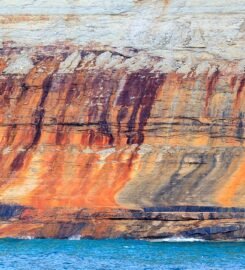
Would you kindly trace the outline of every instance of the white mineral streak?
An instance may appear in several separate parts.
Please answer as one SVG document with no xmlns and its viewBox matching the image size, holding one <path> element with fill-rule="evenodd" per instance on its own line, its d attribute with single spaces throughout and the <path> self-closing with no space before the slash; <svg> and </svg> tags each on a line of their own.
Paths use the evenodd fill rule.
<svg viewBox="0 0 245 270">
<path fill-rule="evenodd" d="M 73 73 L 76 68 L 81 60 L 81 55 L 79 51 L 76 51 L 70 55 L 61 63 L 59 68 L 58 73 Z"/>
<path fill-rule="evenodd" d="M 109 52 L 105 52 L 101 54 L 96 58 L 96 67 L 101 68 L 107 69 L 111 68 L 115 68 L 119 66 L 122 62 L 123 61 L 123 57 L 117 55 L 115 56 L 111 55 L 113 54 Z"/>
<path fill-rule="evenodd" d="M 28 73 L 33 67 L 34 66 L 32 60 L 26 55 L 21 55 L 17 57 L 10 60 L 7 67 L 4 69 L 4 73 L 9 74 L 28 74 Z"/>
<path fill-rule="evenodd" d="M 142 144 L 140 147 L 140 148 L 137 153 L 141 155 L 144 155 L 152 152 L 152 150 L 153 150 L 151 146 L 146 144 Z"/>
<path fill-rule="evenodd" d="M 116 149 L 114 148 L 107 148 L 109 149 L 102 150 L 97 152 L 97 155 L 98 153 L 100 157 L 100 161 L 104 161 L 107 157 L 116 152 Z"/>
<path fill-rule="evenodd" d="M 7 147 L 2 150 L 2 154 L 5 155 L 9 154 L 12 150 L 11 151 L 11 147 Z"/>
<path fill-rule="evenodd" d="M 207 69 L 209 64 L 219 60 L 237 61 L 239 70 L 244 70 L 244 63 L 239 62 L 244 58 L 245 37 L 245 0 L 215 0 L 211 1 L 203 0 L 172 0 L 168 1 L 158 0 L 106 0 L 102 1 L 94 0 L 37 0 L 1 0 L 0 11 L 0 45 L 12 41 L 15 46 L 25 46 L 46 45 L 67 41 L 76 45 L 93 48 L 99 46 L 114 48 L 125 55 L 133 48 L 144 51 L 140 56 L 136 56 L 125 61 L 118 55 L 108 53 L 100 55 L 96 60 L 96 66 L 105 68 L 130 66 L 133 71 L 137 69 L 151 66 L 153 70 L 159 70 L 166 72 L 178 70 L 178 72 L 188 73 L 195 67 L 198 73 L 203 69 Z M 61 66 L 59 72 L 63 73 L 70 72 L 75 68 L 79 61 L 79 56 L 75 53 L 67 58 Z M 30 62 L 21 59 L 25 67 L 23 73 L 31 66 Z M 161 57 L 165 61 L 153 63 L 151 57 Z M 12 64 L 5 71 L 12 72 L 16 70 Z"/>
</svg>

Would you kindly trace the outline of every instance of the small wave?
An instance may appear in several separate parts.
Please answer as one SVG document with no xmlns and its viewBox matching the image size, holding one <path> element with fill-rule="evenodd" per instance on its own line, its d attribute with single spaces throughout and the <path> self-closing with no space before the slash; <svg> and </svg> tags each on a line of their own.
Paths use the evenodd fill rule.
<svg viewBox="0 0 245 270">
<path fill-rule="evenodd" d="M 15 239 L 26 240 L 31 240 L 36 239 L 32 236 L 18 236 L 20 237 L 15 237 Z"/>
<path fill-rule="evenodd" d="M 245 238 L 239 238 L 237 239 L 233 240 L 236 242 L 245 242 Z"/>
<path fill-rule="evenodd" d="M 201 242 L 205 241 L 204 239 L 196 238 L 191 238 L 185 237 L 179 236 L 181 237 L 173 237 L 165 238 L 151 239 L 147 239 L 147 241 L 152 242 Z"/>
<path fill-rule="evenodd" d="M 68 240 L 80 240 L 81 238 L 81 236 L 79 235 L 73 235 L 69 237 Z"/>
</svg>

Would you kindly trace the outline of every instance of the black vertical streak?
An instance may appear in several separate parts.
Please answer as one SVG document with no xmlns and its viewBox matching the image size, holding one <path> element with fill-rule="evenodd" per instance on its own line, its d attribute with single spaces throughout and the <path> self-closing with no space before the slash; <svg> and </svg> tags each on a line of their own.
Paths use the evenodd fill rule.
<svg viewBox="0 0 245 270">
<path fill-rule="evenodd" d="M 244 135 L 244 130 L 243 117 L 243 113 L 240 113 L 239 118 L 239 122 L 237 128 L 237 133 L 236 131 L 237 135 L 238 140 L 239 139 L 243 139 Z"/>
<path fill-rule="evenodd" d="M 93 104 L 89 107 L 88 114 L 90 121 L 96 119 L 97 121 L 97 116 L 99 116 L 99 120 L 98 121 L 99 127 L 98 131 L 104 135 L 108 138 L 108 143 L 109 145 L 113 145 L 114 141 L 114 139 L 111 128 L 111 123 L 108 122 L 108 118 L 110 107 L 111 97 L 112 99 L 114 89 L 116 89 L 116 85 L 114 85 L 114 81 L 107 78 L 110 76 L 112 76 L 112 74 L 102 73 L 91 80 L 90 84 L 90 88 L 92 88 L 93 92 L 91 96 L 91 104 Z M 99 114 L 99 109 L 98 102 L 102 104 L 102 111 L 100 115 Z M 87 88 L 86 86 L 85 89 Z"/>
<path fill-rule="evenodd" d="M 121 126 L 121 119 L 125 118 L 126 108 L 133 105 L 133 109 L 129 120 L 127 125 L 128 131 L 128 136 L 127 144 L 142 144 L 144 140 L 144 136 L 143 131 L 149 117 L 158 90 L 160 86 L 164 83 L 165 79 L 165 74 L 151 74 L 148 70 L 144 70 L 139 72 L 131 74 L 128 79 L 122 92 L 118 100 L 118 105 L 122 105 L 122 109 L 119 112 L 117 119 L 118 123 L 118 126 Z M 138 130 L 135 130 L 137 116 L 139 112 L 139 125 Z"/>
<path fill-rule="evenodd" d="M 43 118 L 45 113 L 44 106 L 45 102 L 52 85 L 52 76 L 48 76 L 44 81 L 43 84 L 43 88 L 42 86 L 43 92 L 40 101 L 39 105 L 35 113 L 35 126 L 36 130 L 35 135 L 31 144 L 29 148 L 30 148 L 38 143 L 39 140 L 41 135 L 41 130 Z"/>
<path fill-rule="evenodd" d="M 107 136 L 109 140 L 109 145 L 113 145 L 114 141 L 114 138 L 111 130 L 110 123 L 109 124 L 107 119 L 108 115 L 108 111 L 110 110 L 110 104 L 111 98 L 113 94 L 114 87 L 113 83 L 109 82 L 109 86 L 108 83 L 107 79 L 106 77 L 105 81 L 102 81 L 105 89 L 107 89 L 105 99 L 105 104 L 104 104 L 102 113 L 100 117 L 100 121 L 99 125 L 100 125 L 99 131 L 103 134 Z"/>
<path fill-rule="evenodd" d="M 243 78 L 240 83 L 239 87 L 237 91 L 237 99 L 239 99 L 244 87 L 245 83 L 245 78 Z"/>
<path fill-rule="evenodd" d="M 27 153 L 33 146 L 37 145 L 41 136 L 42 123 L 45 112 L 44 108 L 43 108 L 50 89 L 52 84 L 52 76 L 50 75 L 44 80 L 42 88 L 43 90 L 41 98 L 38 106 L 34 114 L 35 118 L 34 122 L 35 128 L 35 133 L 32 142 L 28 145 L 27 146 L 25 151 L 18 154 L 11 164 L 11 171 L 16 171 L 20 169 L 23 165 L 24 159 Z"/>
</svg>

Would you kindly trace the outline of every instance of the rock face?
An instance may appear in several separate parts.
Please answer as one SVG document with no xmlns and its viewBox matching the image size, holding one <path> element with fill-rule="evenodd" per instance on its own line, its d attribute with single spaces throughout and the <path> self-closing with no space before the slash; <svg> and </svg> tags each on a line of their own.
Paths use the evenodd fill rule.
<svg viewBox="0 0 245 270">
<path fill-rule="evenodd" d="M 198 237 L 209 239 L 228 239 L 245 238 L 245 162 L 244 139 L 245 114 L 244 35 L 245 28 L 244 1 L 229 1 L 229 7 L 224 1 L 184 0 L 165 1 L 160 0 L 52 1 L 35 1 L 23 0 L 20 6 L 16 1 L 1 0 L 0 13 L 0 197 L 0 237 L 21 237 L 25 236 L 62 238 L 78 235 L 95 238 L 110 237 L 156 238 L 175 236 Z"/>
</svg>

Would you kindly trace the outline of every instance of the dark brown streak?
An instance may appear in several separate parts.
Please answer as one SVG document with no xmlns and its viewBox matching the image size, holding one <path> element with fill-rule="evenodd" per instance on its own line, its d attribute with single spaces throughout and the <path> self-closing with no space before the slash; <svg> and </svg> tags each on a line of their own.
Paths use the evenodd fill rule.
<svg viewBox="0 0 245 270">
<path fill-rule="evenodd" d="M 42 123 L 45 111 L 43 107 L 44 107 L 45 102 L 52 84 L 52 76 L 50 75 L 44 80 L 42 90 L 43 88 L 43 90 L 39 105 L 38 105 L 37 109 L 34 114 L 35 116 L 35 122 L 34 120 L 35 128 L 35 134 L 31 143 L 26 147 L 26 151 L 20 153 L 16 156 L 11 165 L 11 171 L 18 171 L 23 165 L 24 159 L 29 150 L 34 146 L 37 145 L 39 140 L 41 136 L 41 133 Z"/>
<path fill-rule="evenodd" d="M 146 70 L 136 73 L 130 75 L 120 96 L 118 100 L 118 105 L 122 106 L 117 118 L 118 124 L 119 127 L 121 121 L 126 115 L 126 108 L 133 105 L 133 110 L 130 118 L 127 125 L 128 131 L 128 136 L 127 144 L 142 144 L 144 140 L 143 130 L 145 126 L 150 115 L 151 110 L 158 90 L 160 86 L 165 80 L 165 76 L 162 74 L 157 77 Z M 135 130 L 136 120 L 138 113 L 140 113 L 139 118 L 139 127 L 137 131 Z"/>
<path fill-rule="evenodd" d="M 205 107 L 206 113 L 207 115 L 207 112 L 209 101 L 215 89 L 215 87 L 217 83 L 219 78 L 220 72 L 217 67 L 217 70 L 212 74 L 210 78 L 208 78 L 206 91 L 207 91 L 205 103 Z"/>
<path fill-rule="evenodd" d="M 240 82 L 239 89 L 238 87 L 237 94 L 237 98 L 236 96 L 237 101 L 238 101 L 243 90 L 245 83 L 245 76 Z"/>
</svg>

